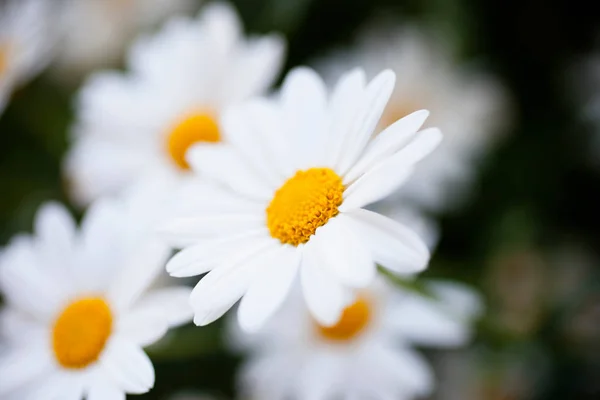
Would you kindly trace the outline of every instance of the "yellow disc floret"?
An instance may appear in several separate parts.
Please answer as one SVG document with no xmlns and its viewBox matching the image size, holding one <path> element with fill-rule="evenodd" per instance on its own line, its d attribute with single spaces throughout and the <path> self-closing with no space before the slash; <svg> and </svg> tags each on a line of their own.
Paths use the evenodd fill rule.
<svg viewBox="0 0 600 400">
<path fill-rule="evenodd" d="M 370 319 L 371 315 L 369 304 L 365 299 L 359 298 L 356 302 L 346 308 L 345 309 L 339 321 L 334 325 L 329 327 L 318 325 L 318 330 L 321 335 L 327 339 L 334 341 L 347 341 L 356 337 L 367 325 Z"/>
<path fill-rule="evenodd" d="M 342 202 L 344 187 L 341 179 L 331 168 L 312 168 L 307 170 L 299 171 L 278 189 L 266 210 L 268 227 L 272 237 L 279 239 L 282 243 L 296 246 L 307 242 L 317 229 L 327 223 L 330 218 L 334 217 L 339 213 L 338 208 Z"/>
<path fill-rule="evenodd" d="M 56 359 L 61 366 L 70 369 L 79 369 L 84 368 L 98 360 L 111 334 L 113 322 L 111 310 L 105 301 L 100 298 L 85 298 L 76 301 L 67 306 L 59 316 L 55 322 L 52 334 L 53 348 Z"/>
<path fill-rule="evenodd" d="M 208 113 L 199 113 L 187 116 L 175 125 L 168 136 L 167 148 L 170 156 L 177 166 L 185 171 L 190 168 L 185 158 L 187 150 L 194 144 L 200 142 L 220 142 L 220 133 L 218 124 L 214 117 Z"/>
</svg>

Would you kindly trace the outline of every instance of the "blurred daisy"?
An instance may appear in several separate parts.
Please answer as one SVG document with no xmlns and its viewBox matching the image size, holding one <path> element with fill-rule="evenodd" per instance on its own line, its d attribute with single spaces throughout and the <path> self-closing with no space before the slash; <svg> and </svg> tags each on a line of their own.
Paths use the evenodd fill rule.
<svg viewBox="0 0 600 400">
<path fill-rule="evenodd" d="M 332 326 L 323 326 L 308 313 L 300 295 L 292 296 L 262 331 L 254 335 L 242 335 L 236 325 L 232 325 L 231 335 L 233 346 L 253 353 L 240 372 L 241 390 L 251 399 L 291 399 L 296 400 L 315 399 L 410 399 L 430 395 L 434 387 L 433 373 L 425 359 L 412 349 L 413 346 L 454 347 L 465 344 L 471 336 L 470 322 L 480 311 L 480 298 L 467 287 L 454 283 L 436 281 L 427 282 L 426 287 L 433 296 L 427 297 L 393 287 L 383 281 L 377 281 L 375 285 L 360 292 L 356 300 L 346 308 L 338 322 Z"/>
<path fill-rule="evenodd" d="M 84 204 L 103 195 L 118 192 L 139 180 L 148 180 L 157 185 L 177 186 L 188 174 L 189 166 L 185 158 L 186 151 L 193 144 L 199 142 L 217 142 L 228 139 L 221 128 L 219 117 L 224 108 L 265 91 L 277 75 L 282 59 L 284 44 L 277 35 L 247 39 L 243 38 L 241 25 L 234 10 L 225 4 L 213 3 L 196 19 L 173 19 L 157 35 L 139 40 L 133 47 L 129 57 L 130 75 L 114 72 L 101 73 L 92 77 L 82 90 L 78 106 L 78 120 L 74 129 L 74 143 L 66 163 L 66 171 L 75 199 Z M 163 188 L 165 194 L 171 189 Z"/>
<path fill-rule="evenodd" d="M 56 25 L 60 32 L 62 43 L 56 60 L 58 69 L 64 78 L 78 77 L 92 69 L 114 65 L 119 61 L 131 39 L 139 32 L 151 27 L 170 16 L 191 11 L 194 7 L 194 0 L 65 0 L 61 8 L 61 18 Z"/>
<path fill-rule="evenodd" d="M 6 345 L 7 351 L 0 355 L 0 399 L 37 400 L 80 399 L 97 400 L 124 399 L 126 393 L 144 393 L 153 387 L 155 378 L 152 363 L 141 348 L 160 339 L 170 327 L 184 323 L 191 319 L 191 310 L 186 306 L 190 289 L 182 287 L 146 291 L 163 266 L 169 253 L 167 248 L 154 238 L 141 234 L 125 203 L 100 202 L 91 206 L 78 233 L 73 220 L 63 207 L 53 204 L 45 205 L 38 213 L 35 223 L 36 236 L 19 236 L 11 242 L 0 257 L 0 287 L 4 295 L 6 307 L 0 314 L 0 341 Z"/>
<path fill-rule="evenodd" d="M 48 0 L 9 0 L 0 4 L 0 114 L 3 110 L 13 90 L 38 73 L 46 66 L 49 59 L 51 44 L 51 37 L 48 31 L 48 22 L 52 18 Z"/>
<path fill-rule="evenodd" d="M 429 115 L 425 110 L 414 113 L 394 124 L 373 139 L 373 133 L 394 86 L 394 74 L 390 71 L 383 72 L 367 84 L 364 73 L 359 69 L 344 76 L 329 96 L 321 78 L 309 68 L 298 68 L 288 74 L 276 99 L 254 99 L 224 114 L 223 125 L 230 144 L 196 145 L 187 152 L 187 160 L 194 171 L 210 182 L 181 200 L 182 204 L 195 203 L 199 211 L 171 221 L 164 231 L 176 246 L 186 247 L 167 264 L 167 271 L 178 278 L 208 273 L 197 285 L 191 297 L 196 324 L 205 325 L 220 317 L 243 296 L 238 314 L 243 328 L 249 330 L 257 329 L 282 303 L 298 272 L 309 308 L 317 320 L 326 325 L 335 323 L 346 305 L 353 300 L 351 288 L 367 286 L 376 275 L 376 262 L 398 274 L 414 273 L 425 269 L 429 258 L 428 249 L 419 237 L 405 226 L 362 207 L 384 197 L 398 188 L 412 172 L 417 162 L 433 150 L 441 140 L 441 133 L 435 127 L 416 133 Z"/>
<path fill-rule="evenodd" d="M 454 205 L 465 195 L 467 186 L 473 179 L 477 163 L 496 142 L 502 126 L 507 118 L 504 93 L 493 79 L 474 70 L 462 68 L 455 62 L 442 45 L 417 29 L 405 29 L 400 31 L 392 28 L 368 32 L 355 48 L 344 53 L 338 53 L 320 62 L 318 67 L 332 83 L 349 67 L 358 66 L 365 68 L 368 75 L 373 75 L 384 68 L 391 68 L 398 76 L 396 87 L 380 122 L 379 129 L 383 129 L 402 117 L 422 108 L 430 110 L 432 114 L 429 124 L 439 127 L 444 133 L 444 141 L 436 152 L 436 156 L 427 158 L 407 182 L 397 198 L 412 206 L 432 211 L 444 210 Z"/>
</svg>

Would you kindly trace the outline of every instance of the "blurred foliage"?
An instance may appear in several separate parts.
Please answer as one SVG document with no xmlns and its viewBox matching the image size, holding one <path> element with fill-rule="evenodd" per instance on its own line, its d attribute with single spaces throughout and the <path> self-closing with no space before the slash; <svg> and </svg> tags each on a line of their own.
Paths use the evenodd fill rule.
<svg viewBox="0 0 600 400">
<path fill-rule="evenodd" d="M 586 160 L 592 129 L 580 121 L 580 104 L 574 100 L 566 81 L 571 66 L 592 49 L 600 18 L 592 2 L 525 0 L 521 1 L 477 0 L 236 0 L 237 5 L 250 32 L 282 31 L 290 42 L 287 68 L 309 61 L 341 45 L 350 45 L 358 29 L 372 17 L 383 14 L 401 21 L 416 19 L 434 24 L 456 45 L 457 54 L 484 62 L 507 86 L 513 96 L 515 121 L 503 144 L 486 160 L 470 202 L 458 211 L 441 216 L 442 240 L 426 276 L 454 278 L 476 285 L 488 296 L 489 313 L 481 322 L 475 350 L 491 381 L 500 382 L 500 389 L 487 391 L 487 399 L 600 399 L 600 269 L 596 262 L 600 245 L 600 171 L 591 169 Z M 44 75 L 17 92 L 0 120 L 0 244 L 5 244 L 14 233 L 30 230 L 32 218 L 38 205 L 49 198 L 68 203 L 61 171 L 61 160 L 68 144 L 68 128 L 72 118 L 73 92 Z M 143 398 L 159 399 L 176 389 L 202 388 L 205 392 L 233 396 L 235 371 L 241 359 L 226 352 L 219 337 L 221 321 L 204 330 L 187 326 L 149 351 L 155 361 L 158 379 L 155 390 Z M 552 253 L 566 243 L 574 243 L 591 255 L 590 268 L 584 271 L 565 300 L 557 301 L 553 289 L 563 279 L 552 262 Z M 530 389 L 515 395 L 502 382 L 509 365 L 519 365 Z M 521 286 L 522 280 L 535 281 L 537 286 Z"/>
</svg>

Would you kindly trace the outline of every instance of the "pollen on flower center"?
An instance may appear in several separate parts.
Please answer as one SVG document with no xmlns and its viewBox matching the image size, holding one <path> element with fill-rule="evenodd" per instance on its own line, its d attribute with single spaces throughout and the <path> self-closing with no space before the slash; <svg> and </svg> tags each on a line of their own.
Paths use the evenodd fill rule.
<svg viewBox="0 0 600 400">
<path fill-rule="evenodd" d="M 279 239 L 282 243 L 296 246 L 307 242 L 317 229 L 327 223 L 330 218 L 334 217 L 339 213 L 338 208 L 342 204 L 344 187 L 341 179 L 331 168 L 312 168 L 307 170 L 299 171 L 278 189 L 266 210 L 267 218 L 267 225 L 272 237 Z"/>
<path fill-rule="evenodd" d="M 371 314 L 369 304 L 364 298 L 359 298 L 356 302 L 346 308 L 345 309 L 339 321 L 334 325 L 329 327 L 320 325 L 318 325 L 318 330 L 321 335 L 327 339 L 335 341 L 347 341 L 354 338 L 366 327 L 370 320 Z"/>
<path fill-rule="evenodd" d="M 185 158 L 187 150 L 194 144 L 200 142 L 220 142 L 220 133 L 218 124 L 212 114 L 208 113 L 195 113 L 197 114 L 188 115 L 174 125 L 168 136 L 167 147 L 169 155 L 178 167 L 187 171 L 190 167 Z"/>
<path fill-rule="evenodd" d="M 67 306 L 56 320 L 52 334 L 53 349 L 57 362 L 65 368 L 74 369 L 84 368 L 98 360 L 112 331 L 113 320 L 111 310 L 105 301 L 100 298 L 85 298 L 76 301 Z"/>
</svg>

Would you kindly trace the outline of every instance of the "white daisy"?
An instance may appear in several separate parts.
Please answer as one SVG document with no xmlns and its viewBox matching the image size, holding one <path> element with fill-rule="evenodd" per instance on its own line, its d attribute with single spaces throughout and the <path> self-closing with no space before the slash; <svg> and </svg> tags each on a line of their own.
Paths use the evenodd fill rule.
<svg viewBox="0 0 600 400">
<path fill-rule="evenodd" d="M 395 273 L 415 273 L 425 268 L 429 258 L 427 247 L 410 229 L 385 217 L 362 208 L 396 190 L 410 174 L 417 162 L 435 148 L 442 138 L 439 130 L 432 128 L 416 133 L 427 117 L 428 111 L 419 111 L 397 122 L 375 137 L 371 136 L 394 88 L 394 74 L 387 70 L 367 84 L 364 73 L 358 70 L 344 76 L 329 97 L 322 79 L 311 69 L 299 68 L 292 71 L 284 81 L 280 95 L 274 99 L 256 99 L 226 112 L 222 122 L 230 144 L 196 145 L 187 152 L 187 159 L 194 171 L 209 182 L 180 200 L 182 204 L 195 203 L 198 211 L 170 222 L 165 231 L 175 245 L 186 247 L 167 264 L 168 272 L 177 277 L 192 276 L 211 271 L 196 287 L 191 297 L 197 325 L 205 325 L 218 318 L 244 295 L 238 314 L 242 326 L 249 331 L 258 328 L 281 304 L 298 271 L 309 308 L 322 324 L 333 324 L 353 297 L 351 288 L 367 286 L 375 276 L 377 262 Z"/>
<path fill-rule="evenodd" d="M 131 39 L 138 33 L 155 25 L 170 16 L 191 11 L 194 7 L 194 0 L 65 0 L 61 8 L 61 18 L 56 25 L 60 32 L 62 44 L 58 52 L 56 61 L 58 70 L 65 79 L 77 77 L 96 68 L 114 65 L 119 61 Z"/>
<path fill-rule="evenodd" d="M 243 38 L 241 25 L 234 10 L 225 4 L 213 3 L 196 19 L 173 19 L 155 36 L 141 39 L 133 47 L 129 58 L 130 74 L 111 72 L 95 75 L 84 87 L 79 99 L 78 120 L 74 129 L 74 143 L 66 163 L 66 171 L 75 199 L 84 204 L 103 195 L 119 192 L 139 180 L 150 180 L 156 185 L 162 184 L 175 186 L 187 177 L 189 167 L 184 157 L 189 146 L 198 141 L 215 142 L 227 139 L 218 121 L 220 113 L 227 107 L 266 90 L 277 75 L 282 58 L 284 46 L 279 37 L 274 35 L 247 39 Z"/>
<path fill-rule="evenodd" d="M 30 79 L 45 67 L 49 59 L 51 44 L 51 37 L 48 30 L 48 23 L 52 16 L 48 0 L 9 0 L 0 4 L 0 114 L 3 110 L 13 90 L 26 81 Z"/>
<path fill-rule="evenodd" d="M 124 203 L 106 202 L 92 204 L 77 233 L 74 221 L 63 207 L 53 204 L 42 207 L 35 220 L 35 236 L 19 236 L 10 243 L 0 258 L 0 288 L 3 292 L 6 306 L 0 314 L 0 340 L 7 349 L 0 356 L 0 398 L 10 400 L 51 400 L 78 399 L 98 400 L 125 399 L 125 393 L 145 393 L 154 386 L 154 370 L 151 362 L 141 348 L 163 337 L 169 327 L 187 322 L 193 313 L 187 304 L 190 290 L 181 286 L 152 291 L 146 290 L 163 267 L 169 252 L 163 243 L 147 235 L 140 235 L 139 226 Z"/>
<path fill-rule="evenodd" d="M 368 76 L 372 76 L 384 68 L 391 68 L 398 77 L 397 84 L 382 118 L 378 129 L 383 129 L 400 118 L 422 108 L 430 109 L 432 116 L 428 123 L 441 129 L 444 133 L 444 142 L 436 152 L 436 156 L 427 158 L 407 182 L 397 198 L 412 206 L 432 211 L 445 210 L 457 204 L 467 193 L 466 189 L 474 177 L 478 163 L 496 143 L 508 117 L 507 113 L 505 93 L 494 79 L 474 69 L 463 68 L 451 56 L 441 42 L 413 27 L 400 30 L 385 25 L 381 28 L 366 32 L 360 42 L 350 50 L 333 54 L 328 58 L 320 61 L 318 69 L 323 71 L 327 81 L 334 82 L 348 67 L 359 66 L 365 69 Z"/>
<path fill-rule="evenodd" d="M 477 295 L 465 286 L 448 282 L 432 281 L 425 284 L 434 298 L 426 297 L 392 287 L 387 282 L 377 281 L 375 285 L 362 291 L 354 302 L 345 309 L 339 321 L 333 326 L 327 327 L 314 320 L 307 311 L 299 294 L 295 293 L 261 331 L 254 335 L 242 335 L 238 327 L 232 323 L 230 332 L 233 346 L 251 353 L 250 359 L 242 368 L 240 375 L 241 390 L 250 399 L 288 400 L 411 399 L 430 395 L 435 385 L 432 371 L 423 357 L 413 350 L 412 346 L 455 347 L 465 344 L 471 336 L 470 322 L 479 313 L 480 301 Z"/>
</svg>

